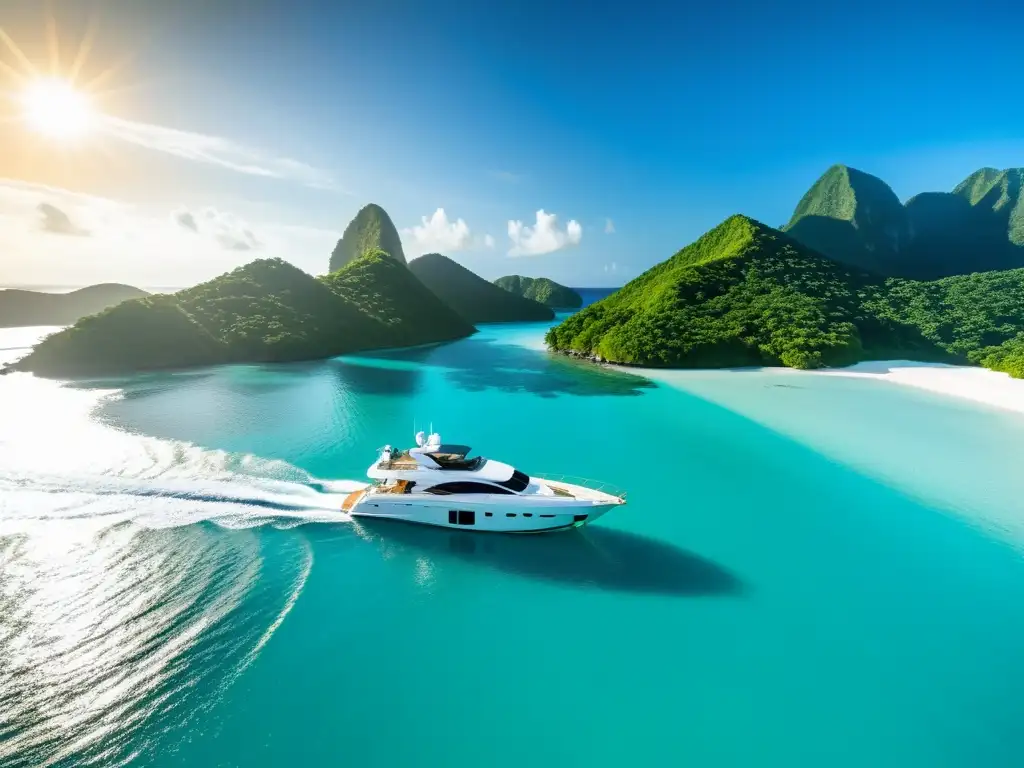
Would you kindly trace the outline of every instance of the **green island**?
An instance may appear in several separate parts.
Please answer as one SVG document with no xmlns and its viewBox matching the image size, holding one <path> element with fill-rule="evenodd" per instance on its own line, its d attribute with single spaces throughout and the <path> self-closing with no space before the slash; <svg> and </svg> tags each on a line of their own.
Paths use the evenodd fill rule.
<svg viewBox="0 0 1024 768">
<path fill-rule="evenodd" d="M 410 262 L 409 269 L 428 288 L 469 322 L 506 322 L 551 320 L 555 317 L 552 309 L 534 300 L 513 294 L 482 278 L 451 259 L 438 253 L 424 255 Z"/>
<path fill-rule="evenodd" d="M 113 283 L 95 285 L 61 294 L 19 289 L 0 290 L 0 328 L 27 326 L 66 325 L 76 322 L 79 318 L 96 313 L 123 301 L 148 296 L 147 292 L 131 286 Z"/>
<path fill-rule="evenodd" d="M 582 297 L 574 290 L 547 278 L 533 278 L 516 275 L 510 275 L 496 279 L 494 284 L 515 295 L 530 299 L 555 309 L 576 309 L 582 306 Z"/>
<path fill-rule="evenodd" d="M 75 325 L 49 336 L 9 369 L 34 372 L 44 376 L 99 376 L 145 370 L 180 368 L 225 363 L 281 362 L 329 357 L 372 348 L 405 346 L 449 340 L 470 335 L 475 329 L 434 296 L 401 263 L 382 250 L 372 250 L 325 277 L 317 279 L 280 259 L 259 259 L 210 281 L 176 293 L 130 300 L 78 321 Z"/>
<path fill-rule="evenodd" d="M 968 274 L 927 282 L 884 277 L 814 251 L 788 234 L 737 214 L 606 298 L 572 316 L 550 330 L 545 338 L 551 350 L 603 361 L 654 367 L 718 367 L 778 365 L 800 368 L 845 365 L 869 359 L 908 359 L 981 364 L 1019 376 L 1024 365 L 1024 269 Z"/>
</svg>

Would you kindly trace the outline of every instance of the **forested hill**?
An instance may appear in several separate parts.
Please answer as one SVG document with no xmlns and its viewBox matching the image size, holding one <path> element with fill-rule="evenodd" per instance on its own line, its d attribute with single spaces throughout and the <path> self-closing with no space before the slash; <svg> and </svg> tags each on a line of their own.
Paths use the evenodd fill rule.
<svg viewBox="0 0 1024 768">
<path fill-rule="evenodd" d="M 785 234 L 746 217 L 736 215 L 603 300 L 596 302 L 549 331 L 546 341 L 553 350 L 620 363 L 668 367 L 722 367 L 778 364 L 801 368 L 843 365 L 863 360 L 900 358 L 977 362 L 1014 359 L 1018 334 L 1024 331 L 1024 270 L 969 275 L 928 282 L 884 278 L 823 256 Z"/>
<path fill-rule="evenodd" d="M 171 294 L 123 302 L 46 338 L 12 368 L 50 376 L 103 375 L 133 371 L 238 362 L 273 362 L 329 357 L 357 350 L 434 342 L 467 336 L 475 329 L 439 301 L 390 255 L 373 250 L 325 278 L 317 279 L 279 259 L 261 259 L 190 289 Z"/>
</svg>

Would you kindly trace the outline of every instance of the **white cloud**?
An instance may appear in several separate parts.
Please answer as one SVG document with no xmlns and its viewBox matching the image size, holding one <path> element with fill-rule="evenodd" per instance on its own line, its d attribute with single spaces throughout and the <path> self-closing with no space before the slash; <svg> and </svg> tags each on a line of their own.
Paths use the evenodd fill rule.
<svg viewBox="0 0 1024 768">
<path fill-rule="evenodd" d="M 99 125 L 107 135 L 132 144 L 197 162 L 202 162 L 245 174 L 294 181 L 310 187 L 322 189 L 337 189 L 330 173 L 293 159 L 271 155 L 239 144 L 229 139 L 128 120 L 105 115 Z"/>
<path fill-rule="evenodd" d="M 495 248 L 495 240 L 493 236 L 489 234 L 485 234 L 484 239 L 484 244 L 486 248 Z"/>
<path fill-rule="evenodd" d="M 508 220 L 508 235 L 513 245 L 508 252 L 508 256 L 525 256 L 546 254 L 579 244 L 582 237 L 582 226 L 575 220 L 570 220 L 563 231 L 559 228 L 557 215 L 547 213 L 542 209 L 537 211 L 535 225 L 530 227 L 517 220 Z"/>
<path fill-rule="evenodd" d="M 263 244 L 245 221 L 230 213 L 208 207 L 196 212 L 185 209 L 179 209 L 172 213 L 172 219 L 181 227 L 197 234 L 208 236 L 224 248 L 237 251 L 246 251 L 260 249 Z"/>
<path fill-rule="evenodd" d="M 604 232 L 607 234 L 614 234 L 616 230 L 612 219 L 607 218 L 605 223 Z"/>
<path fill-rule="evenodd" d="M 443 208 L 438 208 L 429 218 L 425 216 L 421 217 L 421 224 L 411 228 L 403 229 L 402 233 L 412 238 L 412 246 L 407 250 L 417 255 L 433 252 L 451 253 L 469 248 L 473 242 L 472 234 L 466 222 L 460 218 L 454 221 L 449 220 Z"/>
<path fill-rule="evenodd" d="M 0 284 L 84 285 L 102 282 L 123 282 L 142 286 L 186 286 L 205 280 L 260 257 L 280 257 L 313 274 L 325 273 L 331 251 L 340 235 L 338 231 L 274 222 L 273 217 L 260 213 L 260 227 L 255 233 L 240 216 L 214 208 L 183 208 L 169 215 L 167 209 L 147 209 L 120 201 L 24 182 L 0 179 Z M 40 205 L 45 203 L 64 213 L 73 227 L 89 232 L 89 237 L 58 237 L 40 228 Z"/>
<path fill-rule="evenodd" d="M 74 224 L 66 212 L 48 202 L 41 202 L 36 207 L 41 216 L 40 227 L 43 231 L 55 234 L 63 235 L 88 236 L 88 231 Z"/>
<path fill-rule="evenodd" d="M 609 264 L 605 264 L 603 268 L 605 273 L 613 273 L 617 272 L 618 267 L 616 262 L 612 262 Z"/>
</svg>

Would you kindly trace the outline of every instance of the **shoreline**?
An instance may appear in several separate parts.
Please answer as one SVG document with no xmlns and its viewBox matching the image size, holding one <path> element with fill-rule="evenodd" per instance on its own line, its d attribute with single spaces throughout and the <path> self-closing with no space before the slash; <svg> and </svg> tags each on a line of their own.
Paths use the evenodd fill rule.
<svg viewBox="0 0 1024 768">
<path fill-rule="evenodd" d="M 938 363 L 923 363 L 906 360 L 862 362 L 846 368 L 806 372 L 815 374 L 874 379 L 916 388 L 947 396 L 983 404 L 1003 410 L 1024 413 L 1024 379 L 1015 379 L 1008 374 L 976 366 L 966 366 Z"/>
<path fill-rule="evenodd" d="M 995 408 L 1024 414 L 1024 379 L 1014 379 L 1007 374 L 980 367 L 918 362 L 907 360 L 886 360 L 861 362 L 844 368 L 803 370 L 780 367 L 753 367 L 745 369 L 663 369 L 613 365 L 607 367 L 669 384 L 688 376 L 699 377 L 718 374 L 752 372 L 766 374 L 805 376 L 833 376 L 869 379 L 920 389 L 937 394 L 990 406 Z"/>
</svg>

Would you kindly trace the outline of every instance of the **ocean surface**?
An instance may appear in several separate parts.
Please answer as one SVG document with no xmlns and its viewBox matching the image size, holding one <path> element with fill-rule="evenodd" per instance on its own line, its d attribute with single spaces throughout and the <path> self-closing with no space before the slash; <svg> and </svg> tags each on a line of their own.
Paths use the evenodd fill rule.
<svg viewBox="0 0 1024 768">
<path fill-rule="evenodd" d="M 72 384 L 42 381 L 23 374 L 0 377 L 0 764 L 4 766 L 655 766 L 1012 767 L 1024 764 L 1024 471 L 1024 417 L 873 380 L 752 371 L 696 372 L 663 383 L 545 355 L 542 324 L 486 326 L 474 337 L 445 345 L 302 364 L 229 367 Z M 379 445 L 406 442 L 430 424 L 443 435 L 528 471 L 574 473 L 626 486 L 630 503 L 582 531 L 527 538 L 352 521 L 338 511 L 344 492 L 362 481 Z M 0 358 L 14 359 L 46 329 L 0 331 Z"/>
</svg>

